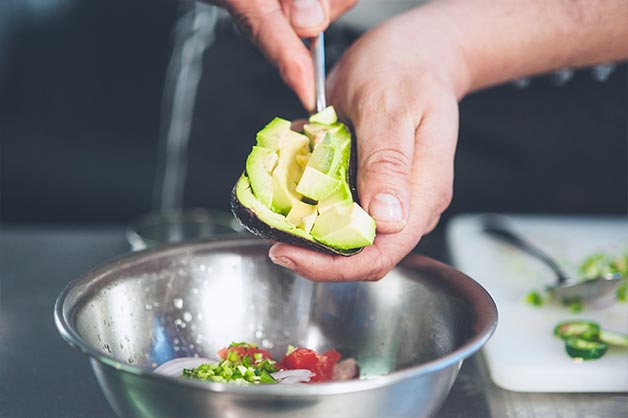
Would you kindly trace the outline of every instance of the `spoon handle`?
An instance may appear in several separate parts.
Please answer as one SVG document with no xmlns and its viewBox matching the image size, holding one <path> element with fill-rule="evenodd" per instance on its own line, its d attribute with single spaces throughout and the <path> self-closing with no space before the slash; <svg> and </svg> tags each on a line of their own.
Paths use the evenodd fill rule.
<svg viewBox="0 0 628 418">
<path fill-rule="evenodd" d="M 567 277 L 563 271 L 553 259 L 544 252 L 524 239 L 506 226 L 504 222 L 494 217 L 490 217 L 483 220 L 483 231 L 490 235 L 514 246 L 543 262 L 556 273 L 558 285 L 564 284 L 568 281 Z"/>
<path fill-rule="evenodd" d="M 325 87 L 325 58 L 324 35 L 322 31 L 318 36 L 310 40 L 310 49 L 312 56 L 314 65 L 315 75 L 316 110 L 318 112 L 319 112 L 326 108 Z"/>
</svg>

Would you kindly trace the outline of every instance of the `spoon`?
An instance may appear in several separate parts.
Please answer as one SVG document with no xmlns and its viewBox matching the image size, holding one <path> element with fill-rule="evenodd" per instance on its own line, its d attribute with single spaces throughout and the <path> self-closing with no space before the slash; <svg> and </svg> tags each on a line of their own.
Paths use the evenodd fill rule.
<svg viewBox="0 0 628 418">
<path fill-rule="evenodd" d="M 310 39 L 310 49 L 314 65 L 315 75 L 316 110 L 318 113 L 326 108 L 325 87 L 325 58 L 324 35 L 322 31 L 317 37 Z"/>
<path fill-rule="evenodd" d="M 506 226 L 505 222 L 495 217 L 488 217 L 483 220 L 483 232 L 512 245 L 516 247 L 539 260 L 548 266 L 556 274 L 556 283 L 547 287 L 547 290 L 554 298 L 562 300 L 575 300 L 579 299 L 584 301 L 598 299 L 609 294 L 617 289 L 623 279 L 619 273 L 605 275 L 597 278 L 579 280 L 575 280 L 567 275 L 552 258 L 535 246 L 529 243 Z"/>
</svg>

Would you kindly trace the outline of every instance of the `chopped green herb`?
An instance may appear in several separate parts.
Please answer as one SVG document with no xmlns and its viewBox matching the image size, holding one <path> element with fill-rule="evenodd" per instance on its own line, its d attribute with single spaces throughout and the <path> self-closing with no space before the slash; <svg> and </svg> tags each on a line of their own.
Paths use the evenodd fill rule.
<svg viewBox="0 0 628 418">
<path fill-rule="evenodd" d="M 625 279 L 624 277 L 624 282 L 619 286 L 616 292 L 616 296 L 618 301 L 622 302 L 626 302 L 627 300 L 628 288 L 628 277 L 626 277 Z"/>
<path fill-rule="evenodd" d="M 544 299 L 542 295 L 539 291 L 534 290 L 527 294 L 525 298 L 525 301 L 531 305 L 536 306 L 542 306 L 544 303 Z"/>
<path fill-rule="evenodd" d="M 257 384 L 276 383 L 274 378 L 269 374 L 277 371 L 276 364 L 273 360 L 264 359 L 261 353 L 255 353 L 253 360 L 249 354 L 240 357 L 237 351 L 227 351 L 226 356 L 227 358 L 222 361 L 203 364 L 194 369 L 183 369 L 183 376 L 195 379 L 219 382 L 232 382 L 244 384 Z M 228 347 L 256 348 L 256 345 L 245 343 L 233 343 Z"/>
<path fill-rule="evenodd" d="M 582 311 L 583 309 L 583 303 L 581 299 L 579 298 L 575 298 L 571 299 L 565 299 L 561 300 L 562 305 L 566 307 L 573 313 L 577 313 Z"/>
</svg>

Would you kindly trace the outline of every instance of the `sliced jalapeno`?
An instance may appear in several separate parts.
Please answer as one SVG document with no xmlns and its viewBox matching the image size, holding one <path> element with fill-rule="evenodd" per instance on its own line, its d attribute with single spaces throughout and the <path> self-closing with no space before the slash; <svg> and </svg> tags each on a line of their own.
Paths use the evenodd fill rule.
<svg viewBox="0 0 628 418">
<path fill-rule="evenodd" d="M 608 348 L 608 346 L 605 342 L 599 341 L 591 341 L 575 336 L 570 336 L 565 341 L 565 347 L 567 352 L 571 357 L 586 360 L 591 360 L 598 359 L 604 355 Z"/>
<path fill-rule="evenodd" d="M 600 327 L 598 323 L 587 321 L 569 321 L 558 324 L 554 329 L 554 335 L 564 340 L 570 337 L 579 337 L 586 340 L 597 340 L 600 333 Z"/>
<path fill-rule="evenodd" d="M 606 330 L 601 330 L 599 336 L 599 340 L 607 344 L 612 346 L 623 347 L 628 347 L 628 335 Z"/>
</svg>

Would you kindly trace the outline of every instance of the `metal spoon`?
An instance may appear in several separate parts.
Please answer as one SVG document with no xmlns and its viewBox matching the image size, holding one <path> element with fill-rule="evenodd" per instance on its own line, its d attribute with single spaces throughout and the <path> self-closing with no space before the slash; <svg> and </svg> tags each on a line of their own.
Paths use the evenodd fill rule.
<svg viewBox="0 0 628 418">
<path fill-rule="evenodd" d="M 316 111 L 319 112 L 326 108 L 325 87 L 325 58 L 324 35 L 322 31 L 317 37 L 310 39 L 310 43 L 309 45 L 313 60 L 315 72 L 315 82 L 316 104 Z"/>
<path fill-rule="evenodd" d="M 621 275 L 617 273 L 591 279 L 581 280 L 576 280 L 569 278 L 554 260 L 543 251 L 526 241 L 520 236 L 506 226 L 505 222 L 498 218 L 494 217 L 488 217 L 483 220 L 483 231 L 492 236 L 516 247 L 541 261 L 549 267 L 556 275 L 556 283 L 547 287 L 547 290 L 554 298 L 564 300 L 572 300 L 579 299 L 584 301 L 597 299 L 607 295 L 616 290 L 623 279 Z"/>
</svg>

